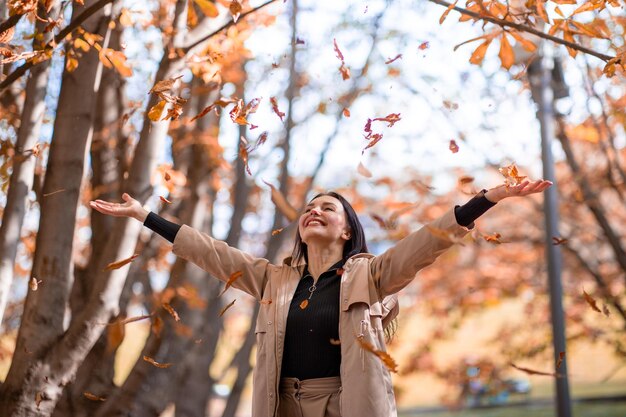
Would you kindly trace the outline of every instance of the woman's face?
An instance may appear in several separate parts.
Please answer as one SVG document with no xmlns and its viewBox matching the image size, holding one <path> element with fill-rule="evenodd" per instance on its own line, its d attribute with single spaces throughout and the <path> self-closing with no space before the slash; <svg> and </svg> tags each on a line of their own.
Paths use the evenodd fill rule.
<svg viewBox="0 0 626 417">
<path fill-rule="evenodd" d="M 308 245 L 316 241 L 322 243 L 333 243 L 338 242 L 343 243 L 351 238 L 346 214 L 340 201 L 334 197 L 325 195 L 316 198 L 309 203 L 305 208 L 299 219 L 299 230 L 302 241 Z"/>
</svg>

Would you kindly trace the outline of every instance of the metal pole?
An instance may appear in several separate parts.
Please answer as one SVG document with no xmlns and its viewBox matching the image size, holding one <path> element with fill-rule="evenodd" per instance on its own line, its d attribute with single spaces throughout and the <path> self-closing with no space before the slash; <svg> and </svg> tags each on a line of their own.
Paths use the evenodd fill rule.
<svg viewBox="0 0 626 417">
<path fill-rule="evenodd" d="M 555 378 L 557 417 L 571 417 L 572 415 L 567 370 L 567 356 L 565 355 L 557 370 L 561 352 L 566 353 L 565 324 L 562 302 L 561 268 L 562 264 L 560 247 L 553 244 L 552 237 L 558 237 L 558 199 L 554 168 L 554 162 L 551 149 L 554 131 L 553 92 L 551 86 L 551 78 L 552 58 L 544 55 L 531 64 L 533 70 L 529 69 L 529 76 L 533 98 L 538 107 L 537 117 L 540 123 L 543 170 L 543 178 L 551 181 L 555 184 L 544 192 L 544 213 L 546 233 L 545 237 L 551 314 L 554 354 L 554 370 L 559 376 Z"/>
</svg>

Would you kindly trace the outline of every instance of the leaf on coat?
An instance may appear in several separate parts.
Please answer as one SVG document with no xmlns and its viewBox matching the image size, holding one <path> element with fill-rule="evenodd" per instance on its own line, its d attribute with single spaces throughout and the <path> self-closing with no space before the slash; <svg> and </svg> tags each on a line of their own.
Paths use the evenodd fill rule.
<svg viewBox="0 0 626 417">
<path fill-rule="evenodd" d="M 388 370 L 392 372 L 397 373 L 397 368 L 398 366 L 394 359 L 386 352 L 379 350 L 375 349 L 373 345 L 366 341 L 361 338 L 357 338 L 358 342 L 363 349 L 372 353 L 379 357 Z"/>
<path fill-rule="evenodd" d="M 233 283 L 243 275 L 243 271 L 237 271 L 233 273 L 232 273 L 227 281 L 225 286 L 223 290 L 221 292 L 218 297 L 222 295 L 231 287 Z"/>
<path fill-rule="evenodd" d="M 236 300 L 235 298 L 234 300 L 223 308 L 221 310 L 219 313 L 219 317 L 222 317 L 225 312 L 235 304 Z"/>
<path fill-rule="evenodd" d="M 520 184 L 527 176 L 520 176 L 517 166 L 514 164 L 505 167 L 501 167 L 497 170 L 505 177 L 505 185 L 510 186 L 515 186 Z"/>
<path fill-rule="evenodd" d="M 601 311 L 598 307 L 595 299 L 583 290 L 583 295 L 585 300 L 593 310 L 598 312 L 601 313 Z"/>
<path fill-rule="evenodd" d="M 174 364 L 172 363 L 160 363 L 148 356 L 145 355 L 141 358 L 145 361 L 159 368 L 163 369 L 171 367 Z"/>
<path fill-rule="evenodd" d="M 178 314 L 172 306 L 168 303 L 164 302 L 163 304 L 162 302 L 162 307 L 173 317 L 176 322 L 180 322 L 180 318 Z"/>
<path fill-rule="evenodd" d="M 83 396 L 89 400 L 94 401 L 99 401 L 103 402 L 107 400 L 105 399 L 107 398 L 98 396 L 90 392 L 87 391 L 83 393 Z"/>
<path fill-rule="evenodd" d="M 260 303 L 260 304 L 264 305 L 268 305 L 272 304 L 272 300 L 270 299 L 263 299 L 259 301 Z"/>
<path fill-rule="evenodd" d="M 139 256 L 138 254 L 133 254 L 131 257 L 118 261 L 113 262 L 108 264 L 105 268 L 104 270 L 107 271 L 118 269 L 133 261 L 133 260 Z"/>
<path fill-rule="evenodd" d="M 560 374 L 549 372 L 538 371 L 523 367 L 518 366 L 512 363 L 509 364 L 514 368 L 526 373 L 530 375 L 540 375 L 558 377 L 562 377 L 562 375 Z"/>
<path fill-rule="evenodd" d="M 305 299 L 305 300 L 302 301 L 299 305 L 300 309 L 304 310 L 305 309 L 306 309 L 309 303 L 309 301 Z"/>
<path fill-rule="evenodd" d="M 456 236 L 451 232 L 429 225 L 425 225 L 425 228 L 434 236 L 442 240 L 457 244 L 464 246 L 462 239 Z"/>
<path fill-rule="evenodd" d="M 298 212 L 288 201 L 281 191 L 268 182 L 263 181 L 266 185 L 270 187 L 271 191 L 271 200 L 279 211 L 291 222 L 295 221 L 298 217 Z"/>
<path fill-rule="evenodd" d="M 281 122 L 282 122 L 285 115 L 285 113 L 281 112 L 278 107 L 278 103 L 276 97 L 270 97 L 270 101 L 272 108 L 272 109 L 276 115 L 280 118 Z"/>
</svg>

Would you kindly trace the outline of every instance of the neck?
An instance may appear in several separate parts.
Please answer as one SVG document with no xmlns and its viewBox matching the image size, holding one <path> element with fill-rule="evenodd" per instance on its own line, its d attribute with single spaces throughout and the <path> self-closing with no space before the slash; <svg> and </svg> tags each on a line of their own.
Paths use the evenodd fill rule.
<svg viewBox="0 0 626 417">
<path fill-rule="evenodd" d="M 333 265 L 342 259 L 343 253 L 343 245 L 321 245 L 309 244 L 307 246 L 308 268 L 309 273 L 311 274 L 316 283 L 320 275 Z"/>
</svg>

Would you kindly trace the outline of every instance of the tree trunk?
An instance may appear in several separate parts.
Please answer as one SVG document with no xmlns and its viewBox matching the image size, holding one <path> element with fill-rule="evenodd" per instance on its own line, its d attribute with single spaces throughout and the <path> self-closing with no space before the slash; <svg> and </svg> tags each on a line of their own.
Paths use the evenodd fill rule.
<svg viewBox="0 0 626 417">
<path fill-rule="evenodd" d="M 64 72 L 51 145 L 47 172 L 45 178 L 36 253 L 33 261 L 32 278 L 42 281 L 37 291 L 29 291 L 19 332 L 15 353 L 7 379 L 2 388 L 3 392 L 0 415 L 6 416 L 37 415 L 50 415 L 61 392 L 61 386 L 47 381 L 57 380 L 49 375 L 50 368 L 43 358 L 50 352 L 50 348 L 63 333 L 66 307 L 73 278 L 72 263 L 72 248 L 78 199 L 84 170 L 86 150 L 92 136 L 93 111 L 101 74 L 98 53 L 92 49 L 80 58 L 78 68 L 73 72 Z M 86 31 L 103 35 L 106 45 L 109 17 L 102 11 L 84 25 Z M 79 12 L 79 8 L 75 6 L 73 16 Z"/>
<path fill-rule="evenodd" d="M 22 227 L 28 204 L 28 195 L 33 185 L 36 157 L 33 151 L 38 141 L 45 110 L 45 98 L 49 76 L 50 60 L 46 60 L 32 70 L 26 83 L 25 92 L 25 100 L 15 146 L 17 156 L 13 158 L 13 168 L 0 230 L 0 324 L 7 303 L 14 272 L 14 264 Z M 43 33 L 47 23 L 37 19 L 35 32 L 43 34 L 43 39 L 34 39 L 33 44 L 33 50 L 37 50 L 52 38 L 54 32 Z M 48 18 L 57 19 L 60 9 L 60 2 L 55 2 L 49 13 L 39 4 L 37 13 L 44 19 Z"/>
</svg>

